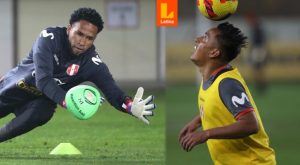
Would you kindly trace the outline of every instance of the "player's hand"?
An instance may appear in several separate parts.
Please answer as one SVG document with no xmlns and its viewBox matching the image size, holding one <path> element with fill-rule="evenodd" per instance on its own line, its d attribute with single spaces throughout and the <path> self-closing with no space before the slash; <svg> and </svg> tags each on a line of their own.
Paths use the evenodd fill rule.
<svg viewBox="0 0 300 165">
<path fill-rule="evenodd" d="M 62 107 L 66 109 L 67 109 L 66 101 L 64 99 L 63 102 L 61 104 Z"/>
<path fill-rule="evenodd" d="M 151 103 L 154 99 L 154 97 L 152 95 L 147 97 L 145 100 L 142 100 L 144 89 L 141 87 L 139 87 L 132 103 L 132 105 L 130 111 L 131 114 L 144 122 L 144 123 L 149 124 L 149 120 L 146 118 L 149 116 L 154 116 L 153 111 L 156 107 L 157 106 L 153 103 Z"/>
<path fill-rule="evenodd" d="M 193 125 L 189 123 L 190 124 L 188 124 L 182 128 L 179 134 L 179 141 L 186 135 L 191 133 L 197 129 L 198 128 Z"/>
<path fill-rule="evenodd" d="M 191 133 L 185 135 L 185 136 L 181 138 L 180 143 L 183 149 L 188 152 L 192 150 L 194 146 L 197 146 L 195 145 L 203 143 L 207 141 L 209 137 L 209 135 L 208 131 L 205 131 L 197 132 L 196 131 Z"/>
<path fill-rule="evenodd" d="M 196 116 L 193 120 L 184 126 L 181 130 L 179 134 L 179 141 L 181 141 L 181 140 L 184 136 L 193 132 L 198 128 L 201 126 L 200 120 L 199 116 Z"/>
</svg>

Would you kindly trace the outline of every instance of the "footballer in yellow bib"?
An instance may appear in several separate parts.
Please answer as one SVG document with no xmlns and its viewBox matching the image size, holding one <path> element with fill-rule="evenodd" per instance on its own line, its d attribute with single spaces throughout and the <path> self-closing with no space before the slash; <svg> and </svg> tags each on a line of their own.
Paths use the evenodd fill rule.
<svg viewBox="0 0 300 165">
<path fill-rule="evenodd" d="M 246 45 L 246 38 L 239 29 L 226 22 L 218 25 L 217 27 L 209 29 L 204 35 L 197 38 L 196 41 L 195 51 L 191 57 L 191 59 L 199 69 L 202 75 L 202 82 L 199 91 L 198 101 L 200 113 L 181 130 L 179 137 L 180 143 L 183 149 L 187 151 L 191 151 L 195 145 L 206 142 L 212 159 L 215 165 L 230 165 L 235 164 L 248 165 L 272 165 L 276 164 L 275 156 L 275 152 L 269 145 L 269 139 L 266 133 L 257 108 L 248 88 L 237 68 L 233 68 L 229 63 L 240 53 L 241 48 Z M 195 131 L 201 127 L 203 131 Z"/>
</svg>

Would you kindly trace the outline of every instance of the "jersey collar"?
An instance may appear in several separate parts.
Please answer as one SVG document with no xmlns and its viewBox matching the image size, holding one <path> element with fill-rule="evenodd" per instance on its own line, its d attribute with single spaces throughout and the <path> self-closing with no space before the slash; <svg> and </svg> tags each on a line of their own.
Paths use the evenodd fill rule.
<svg viewBox="0 0 300 165">
<path fill-rule="evenodd" d="M 212 73 L 210 76 L 210 77 L 215 76 L 222 70 L 226 68 L 230 68 L 231 66 L 228 64 L 226 64 L 218 68 L 214 71 Z"/>
<path fill-rule="evenodd" d="M 225 65 L 224 65 L 218 68 L 214 71 L 212 73 L 210 76 L 210 77 L 207 81 L 203 82 L 203 89 L 205 90 L 209 88 L 213 83 L 217 77 L 221 74 L 225 72 L 233 69 L 231 65 L 227 64 Z"/>
</svg>

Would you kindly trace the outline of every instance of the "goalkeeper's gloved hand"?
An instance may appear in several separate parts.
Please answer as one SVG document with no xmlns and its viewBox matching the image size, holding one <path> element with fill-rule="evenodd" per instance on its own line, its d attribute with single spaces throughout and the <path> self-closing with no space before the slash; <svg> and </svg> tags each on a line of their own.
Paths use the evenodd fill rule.
<svg viewBox="0 0 300 165">
<path fill-rule="evenodd" d="M 151 103 L 154 99 L 154 97 L 152 95 L 147 97 L 145 100 L 142 99 L 144 90 L 143 87 L 139 87 L 132 103 L 131 101 L 126 107 L 126 111 L 144 122 L 144 123 L 149 124 L 149 120 L 147 118 L 148 116 L 152 116 L 154 115 L 153 111 L 156 107 L 157 106 L 153 103 Z"/>
</svg>

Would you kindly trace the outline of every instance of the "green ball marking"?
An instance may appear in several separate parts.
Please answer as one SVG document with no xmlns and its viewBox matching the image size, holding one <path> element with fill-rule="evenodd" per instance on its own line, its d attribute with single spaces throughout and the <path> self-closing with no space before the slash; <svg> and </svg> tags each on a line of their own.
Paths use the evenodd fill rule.
<svg viewBox="0 0 300 165">
<path fill-rule="evenodd" d="M 84 92 L 84 97 L 86 102 L 90 104 L 95 105 L 97 103 L 97 99 L 96 95 L 94 91 L 89 89 L 85 89 Z"/>
</svg>

